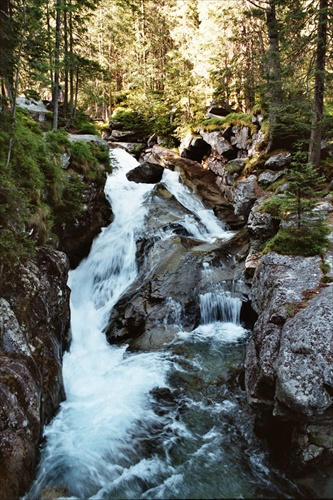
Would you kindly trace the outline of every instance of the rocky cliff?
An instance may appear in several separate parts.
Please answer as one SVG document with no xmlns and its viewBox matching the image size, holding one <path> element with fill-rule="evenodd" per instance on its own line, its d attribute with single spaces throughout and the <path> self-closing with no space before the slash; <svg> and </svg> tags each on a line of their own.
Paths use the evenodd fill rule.
<svg viewBox="0 0 333 500">
<path fill-rule="evenodd" d="M 17 498 L 25 492 L 33 478 L 38 454 L 38 449 L 43 427 L 52 417 L 65 396 L 62 380 L 62 356 L 69 340 L 69 291 L 66 284 L 69 265 L 66 255 L 46 247 L 38 249 L 36 257 L 25 265 L 7 271 L 2 275 L 0 306 L 1 315 L 0 334 L 0 468 L 0 498 L 8 500 Z"/>
</svg>

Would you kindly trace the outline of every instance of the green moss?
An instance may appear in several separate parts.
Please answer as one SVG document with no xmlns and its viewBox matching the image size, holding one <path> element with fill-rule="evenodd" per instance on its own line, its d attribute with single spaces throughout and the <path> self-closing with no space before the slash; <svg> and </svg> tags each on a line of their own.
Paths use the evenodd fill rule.
<svg viewBox="0 0 333 500">
<path fill-rule="evenodd" d="M 243 172 L 244 165 L 233 161 L 231 159 L 226 166 L 226 169 L 229 174 L 235 174 L 233 173 L 241 174 L 242 170 Z"/>
<path fill-rule="evenodd" d="M 80 174 L 82 174 L 86 180 L 100 182 L 104 181 L 105 177 L 104 174 L 105 170 L 100 162 L 104 162 L 109 161 L 109 156 L 106 157 L 106 152 L 103 146 L 101 149 L 98 145 L 89 142 L 89 143 L 82 141 L 76 141 L 71 143 L 70 150 L 70 167 Z"/>
<path fill-rule="evenodd" d="M 36 245 L 44 244 L 50 241 L 55 223 L 59 224 L 63 221 L 70 221 L 84 210 L 84 191 L 86 187 L 82 178 L 83 174 L 86 179 L 103 183 L 105 179 L 105 170 L 109 164 L 109 149 L 103 145 L 70 143 L 67 132 L 62 129 L 43 134 L 39 123 L 34 121 L 26 110 L 18 110 L 16 123 L 14 125 L 5 116 L 0 126 L 0 258 L 2 263 L 10 266 L 33 256 Z M 64 153 L 70 154 L 73 148 L 73 162 L 79 172 L 65 173 L 61 167 L 61 158 Z M 8 168 L 6 166 L 10 135 L 9 131 L 13 125 L 14 134 L 10 162 Z"/>
<path fill-rule="evenodd" d="M 231 126 L 245 127 L 249 127 L 252 134 L 257 132 L 257 126 L 252 121 L 252 116 L 244 113 L 231 113 L 225 117 L 221 118 L 211 118 L 204 120 L 201 124 L 202 129 L 207 132 L 217 131 L 221 131 Z"/>
</svg>

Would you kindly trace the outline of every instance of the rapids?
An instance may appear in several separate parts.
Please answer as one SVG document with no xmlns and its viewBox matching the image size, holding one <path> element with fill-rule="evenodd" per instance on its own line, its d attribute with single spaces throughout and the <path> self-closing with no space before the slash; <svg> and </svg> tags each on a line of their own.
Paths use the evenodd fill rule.
<svg viewBox="0 0 333 500">
<path fill-rule="evenodd" d="M 70 275 L 68 284 L 71 289 L 71 346 L 63 361 L 64 382 L 67 397 L 53 421 L 45 428 L 45 440 L 36 479 L 25 500 L 44 498 L 105 499 L 286 498 L 294 495 L 296 487 L 270 464 L 266 451 L 253 432 L 253 415 L 247 405 L 245 395 L 239 386 L 238 379 L 244 359 L 245 347 L 249 333 L 240 322 L 241 299 L 217 286 L 199 296 L 201 323 L 193 332 L 183 332 L 181 322 L 182 312 L 175 301 L 168 299 L 168 313 L 163 321 L 177 326 L 178 332 L 173 341 L 162 350 L 154 352 L 131 352 L 126 345 L 109 345 L 103 333 L 114 305 L 137 276 L 136 243 L 144 227 L 152 185 L 138 184 L 127 180 L 126 173 L 138 163 L 121 149 L 110 152 L 114 171 L 107 179 L 105 191 L 115 216 L 111 225 L 103 230 L 94 242 L 89 256 Z M 204 241 L 224 240 L 232 235 L 179 180 L 176 172 L 166 171 L 161 182 L 192 215 L 184 216 L 183 227 L 195 238 Z"/>
</svg>

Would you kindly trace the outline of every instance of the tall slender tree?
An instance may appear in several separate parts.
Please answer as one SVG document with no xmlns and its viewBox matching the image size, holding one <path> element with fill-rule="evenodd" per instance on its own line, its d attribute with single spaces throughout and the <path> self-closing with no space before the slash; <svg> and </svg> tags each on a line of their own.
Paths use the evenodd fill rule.
<svg viewBox="0 0 333 500">
<path fill-rule="evenodd" d="M 319 5 L 316 50 L 315 77 L 315 82 L 313 106 L 313 119 L 310 142 L 309 153 L 309 163 L 317 168 L 320 162 L 321 152 L 322 124 L 324 101 L 325 79 L 325 63 L 327 48 L 327 36 L 328 14 L 328 0 L 320 0 Z"/>
</svg>

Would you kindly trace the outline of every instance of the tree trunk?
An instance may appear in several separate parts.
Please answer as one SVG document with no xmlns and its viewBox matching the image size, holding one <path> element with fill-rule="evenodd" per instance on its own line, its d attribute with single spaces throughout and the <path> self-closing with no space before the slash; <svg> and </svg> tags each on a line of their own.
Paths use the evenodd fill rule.
<svg viewBox="0 0 333 500">
<path fill-rule="evenodd" d="M 66 0 L 65 0 L 64 17 L 64 82 L 63 105 L 63 117 L 66 118 L 68 113 L 68 104 L 69 84 L 68 80 L 69 78 L 69 64 L 68 41 L 68 30 L 67 15 Z"/>
<path fill-rule="evenodd" d="M 62 0 L 57 0 L 56 7 L 56 26 L 55 30 L 56 36 L 55 50 L 54 63 L 54 80 L 52 102 L 53 100 L 53 130 L 58 130 L 59 106 L 59 84 L 60 62 L 60 39 L 61 17 L 61 12 Z"/>
<path fill-rule="evenodd" d="M 74 56 L 73 51 L 74 47 L 73 32 L 73 17 L 72 8 L 70 8 L 69 23 L 69 58 L 70 64 L 69 71 L 70 75 L 69 80 L 70 105 L 70 117 L 73 118 L 75 113 L 74 108 L 75 110 L 75 102 L 74 104 L 75 99 L 74 78 L 74 69 L 75 71 L 74 62 Z M 72 6 L 72 2 L 70 0 L 69 5 Z"/>
<path fill-rule="evenodd" d="M 308 160 L 311 165 L 315 167 L 319 166 L 321 154 L 322 121 L 323 113 L 325 79 L 325 66 L 327 35 L 328 13 L 328 0 L 320 0 L 319 11 L 319 15 L 317 33 L 316 62 L 315 83 L 313 109 L 314 116 L 313 117 Z"/>
<path fill-rule="evenodd" d="M 267 3 L 269 4 L 266 10 L 266 24 L 268 32 L 269 41 L 269 45 L 267 57 L 268 73 L 269 112 L 269 143 L 267 149 L 269 152 L 274 146 L 274 129 L 277 116 L 279 112 L 282 101 L 281 65 L 280 62 L 279 37 L 279 33 L 274 0 L 271 0 Z"/>
<path fill-rule="evenodd" d="M 22 31 L 19 48 L 16 65 L 16 70 L 15 79 L 12 90 L 12 94 L 11 115 L 12 121 L 11 125 L 9 145 L 7 154 L 6 169 L 9 167 L 11 157 L 14 138 L 14 128 L 16 120 L 16 99 L 18 92 L 19 77 L 20 73 L 22 58 L 23 47 L 25 40 L 27 32 L 26 11 L 26 0 L 24 0 L 22 5 L 23 9 L 23 18 Z"/>
</svg>

